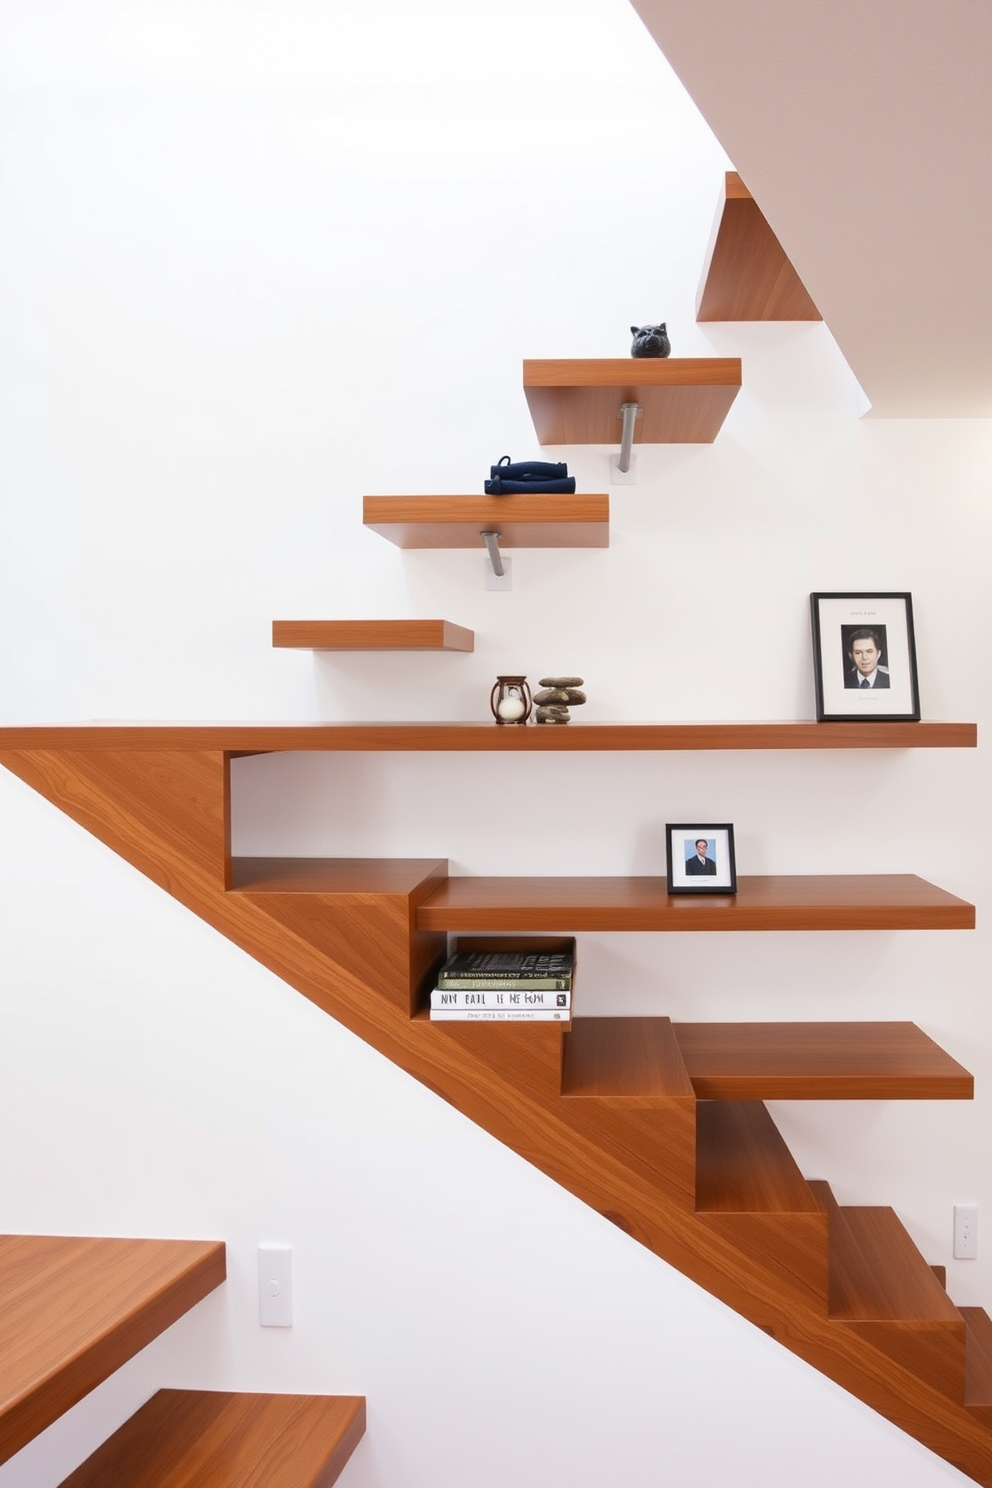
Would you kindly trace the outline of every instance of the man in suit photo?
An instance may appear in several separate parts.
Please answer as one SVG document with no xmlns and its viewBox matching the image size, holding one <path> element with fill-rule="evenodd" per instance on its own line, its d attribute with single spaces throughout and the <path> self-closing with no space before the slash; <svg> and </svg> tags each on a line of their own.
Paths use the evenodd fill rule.
<svg viewBox="0 0 992 1488">
<path fill-rule="evenodd" d="M 872 689 L 890 689 L 890 680 L 888 669 L 880 665 L 883 648 L 881 639 L 876 631 L 866 628 L 859 628 L 848 637 L 848 655 L 852 665 L 845 673 L 845 688 Z"/>
<path fill-rule="evenodd" d="M 715 876 L 717 872 L 716 861 L 708 857 L 709 847 L 708 839 L 697 839 L 694 845 L 696 851 L 685 861 L 685 873 L 690 876 L 705 875 Z"/>
</svg>

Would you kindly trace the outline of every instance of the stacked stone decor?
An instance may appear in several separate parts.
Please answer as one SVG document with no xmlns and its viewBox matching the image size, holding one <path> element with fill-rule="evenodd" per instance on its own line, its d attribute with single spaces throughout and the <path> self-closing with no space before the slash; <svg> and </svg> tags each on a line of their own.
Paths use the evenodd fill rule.
<svg viewBox="0 0 992 1488">
<path fill-rule="evenodd" d="M 570 720 L 570 707 L 584 704 L 587 700 L 586 695 L 582 690 L 583 678 L 575 676 L 547 677 L 540 679 L 540 690 L 534 694 L 533 700 L 536 710 L 535 716 L 537 724 L 567 724 Z"/>
</svg>

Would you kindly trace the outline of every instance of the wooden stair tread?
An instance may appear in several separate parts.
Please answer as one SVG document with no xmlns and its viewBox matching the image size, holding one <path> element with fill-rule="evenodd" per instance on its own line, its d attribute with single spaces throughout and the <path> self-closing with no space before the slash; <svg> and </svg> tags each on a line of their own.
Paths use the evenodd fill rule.
<svg viewBox="0 0 992 1488">
<path fill-rule="evenodd" d="M 568 727 L 496 727 L 492 720 L 415 722 L 404 721 L 283 723 L 109 724 L 15 726 L 0 728 L 0 751 L 180 751 L 221 750 L 236 755 L 283 751 L 363 751 L 542 752 L 878 749 L 977 747 L 977 724 L 949 722 L 823 723 L 808 721 L 725 722 L 721 723 L 587 722 L 576 717 Z M 2 761 L 18 774 L 17 756 Z"/>
<path fill-rule="evenodd" d="M 643 411 L 634 424 L 633 443 L 713 443 L 741 386 L 741 363 L 739 358 L 688 358 L 640 359 L 630 358 L 525 360 L 523 366 L 524 391 L 540 444 L 620 444 L 622 424 L 620 409 L 624 402 L 635 402 Z"/>
<path fill-rule="evenodd" d="M 226 1273 L 225 1248 L 222 1242 L 22 1236 L 0 1236 L 0 1420 L 0 1462 L 9 1458 L 223 1281 Z"/>
<path fill-rule="evenodd" d="M 740 877 L 737 895 L 668 895 L 664 876 L 450 877 L 418 908 L 417 923 L 419 929 L 480 932 L 546 930 L 700 931 L 927 929 L 973 929 L 975 907 L 914 875 L 776 875 Z"/>
<path fill-rule="evenodd" d="M 767 1110 L 760 1101 L 699 1101 L 696 1107 L 697 1139 L 696 1212 L 723 1213 L 817 1213 L 821 1209 Z"/>
<path fill-rule="evenodd" d="M 570 1031 L 564 1037 L 562 1095 L 566 1097 L 693 1097 L 693 1092 L 668 1018 L 642 1017 L 574 1018 Z"/>
<path fill-rule="evenodd" d="M 966 1378 L 965 1401 L 967 1405 L 992 1411 L 992 1319 L 983 1308 L 970 1306 L 958 1308 L 966 1323 Z"/>
<path fill-rule="evenodd" d="M 737 172 L 726 172 L 724 190 L 704 268 L 697 301 L 697 321 L 717 321 L 820 321 L 820 314 L 776 236 Z"/>
<path fill-rule="evenodd" d="M 928 1321 L 958 1323 L 963 1319 L 892 1209 L 884 1206 L 839 1206 L 827 1183 L 814 1179 L 809 1185 L 829 1217 L 831 1271 L 830 1316 L 852 1320 Z"/>
<path fill-rule="evenodd" d="M 609 494 L 601 493 L 552 494 L 488 495 L 368 495 L 363 498 L 363 523 L 371 530 L 404 549 L 472 548 L 483 554 L 486 550 L 480 534 L 483 530 L 499 531 L 501 548 L 605 548 L 609 546 Z"/>
<path fill-rule="evenodd" d="M 165 1390 L 159 1392 L 62 1483 L 59 1488 L 328 1488 L 336 1480 L 365 1430 L 365 1400 L 361 1397 L 271 1395 Z"/>
<path fill-rule="evenodd" d="M 759 1023 L 679 1023 L 672 1025 L 697 1097 L 712 1100 L 823 1099 L 970 1099 L 973 1095 L 973 1077 L 916 1026 L 909 1022 Z"/>
<path fill-rule="evenodd" d="M 274 648 L 344 651 L 445 651 L 472 652 L 474 648 L 474 631 L 442 619 L 412 620 L 275 620 L 272 624 L 272 644 Z"/>
</svg>

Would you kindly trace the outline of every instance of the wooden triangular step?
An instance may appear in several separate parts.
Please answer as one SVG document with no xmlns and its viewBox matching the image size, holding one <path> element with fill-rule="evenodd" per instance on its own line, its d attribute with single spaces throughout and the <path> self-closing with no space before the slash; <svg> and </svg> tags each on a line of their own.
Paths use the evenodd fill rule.
<svg viewBox="0 0 992 1488">
<path fill-rule="evenodd" d="M 657 1186 L 688 1212 L 692 1207 L 695 1182 L 695 1097 L 668 1018 L 639 1017 L 576 1018 L 563 1038 L 561 1088 L 570 1119 L 577 1120 L 580 1102 L 588 1114 L 589 1127 L 629 1161 L 647 1155 Z"/>
<path fill-rule="evenodd" d="M 974 1077 L 917 1027 L 909 1022 L 757 1023 L 679 1023 L 672 1026 L 697 1097 L 716 1100 L 819 1099 L 972 1099 Z"/>
<path fill-rule="evenodd" d="M 992 1320 L 983 1308 L 970 1306 L 958 1309 L 966 1323 L 966 1369 L 965 1402 L 968 1408 L 987 1425 L 992 1427 Z"/>
<path fill-rule="evenodd" d="M 827 1183 L 814 1180 L 810 1185 L 828 1216 L 830 1228 L 830 1314 L 951 1398 L 963 1402 L 965 1397 L 965 1322 L 891 1208 L 870 1206 L 839 1207 Z"/>
<path fill-rule="evenodd" d="M 697 1155 L 696 1212 L 706 1224 L 777 1271 L 785 1283 L 803 1288 L 809 1303 L 826 1313 L 828 1294 L 828 1220 L 762 1102 L 699 1101 L 696 1108 Z"/>
<path fill-rule="evenodd" d="M 222 1242 L 22 1236 L 0 1236 L 0 1462 L 4 1462 L 225 1280 L 225 1248 Z"/>
<path fill-rule="evenodd" d="M 243 1394 L 174 1390 L 161 1390 L 59 1486 L 63 1488 L 331 1488 L 365 1431 L 365 1398 Z"/>
</svg>

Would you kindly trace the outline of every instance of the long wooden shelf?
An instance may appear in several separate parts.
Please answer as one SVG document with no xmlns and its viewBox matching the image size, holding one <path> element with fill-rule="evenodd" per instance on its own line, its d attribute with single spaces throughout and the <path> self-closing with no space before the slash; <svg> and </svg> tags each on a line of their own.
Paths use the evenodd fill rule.
<svg viewBox="0 0 992 1488">
<path fill-rule="evenodd" d="M 218 1488 L 329 1488 L 337 1479 L 365 1431 L 365 1400 L 361 1397 L 240 1394 L 184 1390 L 160 1390 L 60 1486 L 66 1488 Z"/>
<path fill-rule="evenodd" d="M 403 549 L 473 548 L 485 553 L 481 531 L 498 531 L 501 548 L 607 548 L 609 544 L 609 494 L 579 493 L 572 495 L 545 494 L 492 496 L 488 495 L 368 495 L 363 498 L 363 521 L 365 526 Z"/>
<path fill-rule="evenodd" d="M 620 444 L 622 428 L 620 408 L 623 403 L 636 403 L 643 409 L 635 424 L 633 441 L 640 444 L 713 443 L 741 386 L 741 360 L 734 358 L 700 358 L 632 359 L 526 360 L 523 365 L 524 390 L 540 444 Z"/>
<path fill-rule="evenodd" d="M 699 1100 L 754 1100 L 973 1099 L 974 1077 L 912 1022 L 757 1023 L 675 1023 L 672 1029 L 695 1092 Z"/>
<path fill-rule="evenodd" d="M 591 723 L 574 721 L 565 727 L 536 726 L 500 728 L 490 721 L 438 722 L 248 723 L 139 724 L 117 723 L 17 726 L 0 728 L 0 751 L 45 749 L 92 750 L 217 750 L 234 754 L 323 751 L 382 752 L 584 752 L 839 749 L 900 749 L 916 747 L 976 747 L 977 724 L 942 722 L 894 723 L 741 722 L 737 723 Z"/>
<path fill-rule="evenodd" d="M 914 875 L 747 876 L 739 878 L 737 895 L 668 895 L 665 877 L 449 877 L 417 908 L 417 929 L 473 932 L 534 931 L 811 931 L 972 929 L 975 923 L 975 907 Z"/>
<path fill-rule="evenodd" d="M 225 1246 L 219 1242 L 0 1235 L 0 1292 L 4 1301 L 0 1315 L 0 1463 L 9 1458 L 221 1283 L 226 1275 Z"/>
<path fill-rule="evenodd" d="M 818 321 L 823 319 L 779 241 L 737 172 L 726 172 L 724 192 L 707 255 L 697 301 L 697 320 L 701 322 L 728 321 Z"/>
<path fill-rule="evenodd" d="M 415 620 L 275 620 L 272 624 L 272 644 L 274 648 L 340 651 L 439 651 L 472 652 L 474 648 L 474 631 L 442 619 Z"/>
</svg>

